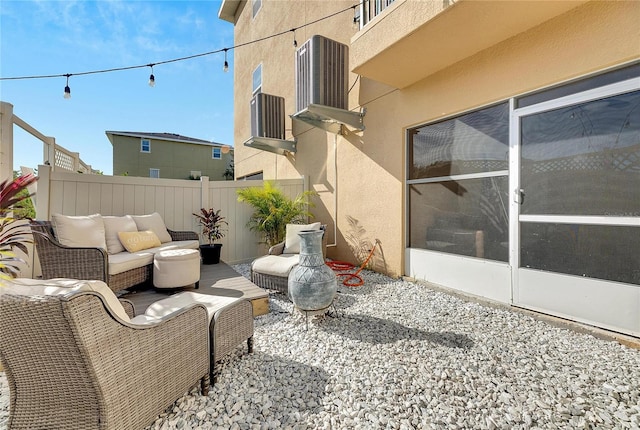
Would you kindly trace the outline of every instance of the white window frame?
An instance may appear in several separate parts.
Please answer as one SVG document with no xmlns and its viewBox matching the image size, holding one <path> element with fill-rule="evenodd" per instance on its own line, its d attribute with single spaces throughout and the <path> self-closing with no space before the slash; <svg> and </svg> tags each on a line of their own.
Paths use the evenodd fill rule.
<svg viewBox="0 0 640 430">
<path fill-rule="evenodd" d="M 254 70 L 252 73 L 252 89 L 253 87 L 252 95 L 254 95 L 260 92 L 261 92 L 262 86 L 262 63 L 260 63 Z M 256 84 L 257 81 L 257 86 Z"/>
<path fill-rule="evenodd" d="M 140 152 L 143 153 L 150 153 L 151 151 L 151 144 L 150 139 L 141 139 L 140 144 Z M 147 150 L 145 150 L 145 149 L 145 144 L 146 142 Z"/>
<path fill-rule="evenodd" d="M 213 147 L 212 150 L 212 159 L 221 159 L 222 157 L 221 147 Z"/>
<path fill-rule="evenodd" d="M 149 171 L 149 177 L 152 178 L 160 178 L 160 169 L 156 168 L 150 168 Z M 155 177 L 154 175 L 155 172 Z"/>
<path fill-rule="evenodd" d="M 253 0 L 251 1 L 252 9 L 252 18 L 255 18 L 261 9 L 262 5 L 262 0 Z"/>
</svg>

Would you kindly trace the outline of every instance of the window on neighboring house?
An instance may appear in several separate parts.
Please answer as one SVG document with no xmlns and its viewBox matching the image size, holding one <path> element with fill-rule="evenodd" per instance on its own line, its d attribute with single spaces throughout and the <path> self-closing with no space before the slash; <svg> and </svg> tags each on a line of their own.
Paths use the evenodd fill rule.
<svg viewBox="0 0 640 430">
<path fill-rule="evenodd" d="M 219 147 L 213 147 L 212 150 L 212 159 L 221 159 L 221 148 Z"/>
<path fill-rule="evenodd" d="M 253 94 L 260 92 L 262 84 L 262 64 L 260 64 L 254 71 L 252 76 L 253 82 Z"/>
<path fill-rule="evenodd" d="M 141 143 L 140 152 L 146 153 L 150 153 L 150 140 L 148 139 L 141 139 Z"/>
<path fill-rule="evenodd" d="M 150 168 L 149 171 L 149 177 L 152 178 L 160 178 L 160 169 L 154 168 Z"/>
<path fill-rule="evenodd" d="M 255 18 L 261 8 L 262 1 L 260 0 L 252 0 L 252 4 L 253 18 Z"/>
</svg>

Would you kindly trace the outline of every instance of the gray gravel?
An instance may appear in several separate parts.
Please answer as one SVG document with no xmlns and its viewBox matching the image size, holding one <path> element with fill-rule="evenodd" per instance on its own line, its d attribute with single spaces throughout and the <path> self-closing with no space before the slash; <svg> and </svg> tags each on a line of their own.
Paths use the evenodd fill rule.
<svg viewBox="0 0 640 430">
<path fill-rule="evenodd" d="M 247 355 L 245 348 L 239 348 L 219 365 L 220 374 L 208 397 L 201 397 L 196 390 L 186 395 L 151 425 L 149 429 L 528 429 L 596 428 L 601 429 L 640 429 L 640 352 L 613 342 L 554 326 L 519 313 L 468 302 L 419 284 L 396 280 L 370 272 L 363 272 L 366 284 L 356 289 L 340 287 L 335 309 L 327 316 L 310 318 L 307 330 L 304 316 L 292 312 L 292 305 L 279 295 L 271 296 L 271 314 L 256 318 L 254 354 Z M 6 428 L 8 393 L 5 375 L 0 374 L 0 428 Z M 233 267 L 246 276 L 248 265 Z"/>
</svg>

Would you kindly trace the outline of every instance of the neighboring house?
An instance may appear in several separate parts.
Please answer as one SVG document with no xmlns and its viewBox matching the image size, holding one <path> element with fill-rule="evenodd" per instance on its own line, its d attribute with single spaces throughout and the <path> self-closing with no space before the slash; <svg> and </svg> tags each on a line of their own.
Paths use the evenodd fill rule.
<svg viewBox="0 0 640 430">
<path fill-rule="evenodd" d="M 234 149 L 228 145 L 192 138 L 171 133 L 157 133 L 106 131 L 107 136 L 113 147 L 113 175 L 182 179 L 197 179 L 201 176 L 208 176 L 210 180 L 218 180 L 233 179 L 233 174 L 229 175 L 233 168 Z"/>
<path fill-rule="evenodd" d="M 262 174 L 265 179 L 307 176 L 310 188 L 318 191 L 314 218 L 328 224 L 329 257 L 360 263 L 377 240 L 375 269 L 395 276 L 406 275 L 485 298 L 640 336 L 640 24 L 640 1 L 422 1 L 398 0 L 364 1 L 360 7 L 322 19 L 354 5 L 353 1 L 300 1 L 295 8 L 288 2 L 223 0 L 219 16 L 235 25 L 234 74 L 236 177 Z M 333 115 L 346 126 L 331 128 L 312 106 L 299 106 L 296 89 L 312 75 L 321 86 L 328 74 L 320 68 L 296 75 L 296 59 L 308 54 L 306 41 L 317 34 L 348 46 L 346 115 Z M 284 97 L 286 137 L 273 147 L 252 144 L 251 99 L 258 92 Z M 364 131 L 348 118 L 364 110 Z M 291 29 L 290 36 L 271 37 Z M 275 155 L 277 145 L 289 149 Z"/>
</svg>

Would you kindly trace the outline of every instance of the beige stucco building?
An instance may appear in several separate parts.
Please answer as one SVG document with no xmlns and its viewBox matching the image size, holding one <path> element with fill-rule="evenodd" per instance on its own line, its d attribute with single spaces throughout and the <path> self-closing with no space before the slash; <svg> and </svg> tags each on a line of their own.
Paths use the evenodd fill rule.
<svg viewBox="0 0 640 430">
<path fill-rule="evenodd" d="M 316 1 L 224 0 L 219 16 L 235 25 L 234 78 L 236 178 L 261 173 L 266 180 L 307 176 L 310 188 L 318 192 L 314 216 L 329 225 L 329 257 L 358 263 L 376 243 L 374 269 L 395 276 L 411 276 L 476 295 L 638 336 L 640 332 L 640 90 L 640 1 L 562 1 L 388 0 L 364 2 L 362 7 L 351 1 Z M 296 119 L 296 58 L 302 45 L 315 34 L 348 46 L 348 105 L 345 110 L 362 117 L 364 130 L 347 123 L 336 134 Z M 284 97 L 286 140 L 295 143 L 295 151 L 278 154 L 242 145 L 252 135 L 250 101 L 256 92 Z"/>
<path fill-rule="evenodd" d="M 198 179 L 202 176 L 206 176 L 215 181 L 229 179 L 233 179 L 233 148 L 227 145 L 170 133 L 156 133 L 113 131 L 106 131 L 107 136 L 113 147 L 113 175 L 121 175 L 125 174 L 129 176 L 166 178 L 173 179 Z"/>
</svg>

